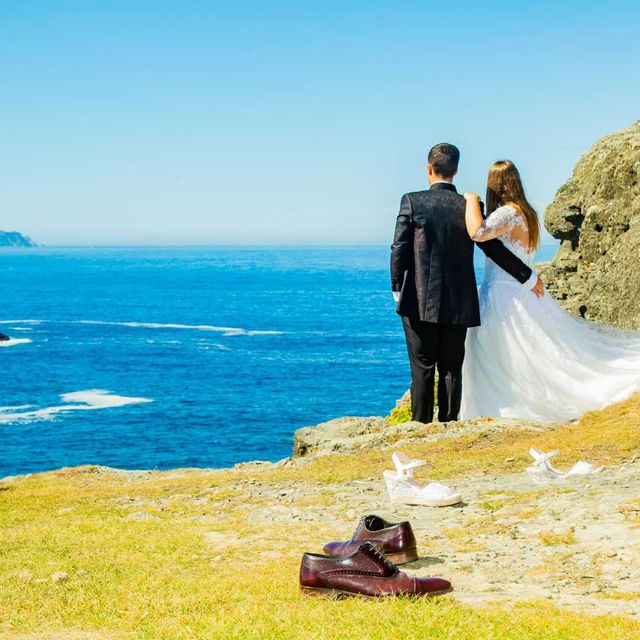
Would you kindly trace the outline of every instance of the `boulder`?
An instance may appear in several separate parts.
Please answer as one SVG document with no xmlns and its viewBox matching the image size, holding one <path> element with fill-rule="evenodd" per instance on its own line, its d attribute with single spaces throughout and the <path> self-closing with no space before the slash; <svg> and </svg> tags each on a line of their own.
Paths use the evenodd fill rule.
<svg viewBox="0 0 640 640">
<path fill-rule="evenodd" d="M 584 318 L 625 328 L 640 329 L 640 121 L 625 129 L 605 137 L 595 144 L 577 163 L 572 176 L 558 191 L 553 201 L 546 210 L 544 218 L 545 227 L 553 236 L 561 241 L 561 245 L 552 262 L 542 266 L 540 272 L 550 292 L 566 309 Z"/>
</svg>

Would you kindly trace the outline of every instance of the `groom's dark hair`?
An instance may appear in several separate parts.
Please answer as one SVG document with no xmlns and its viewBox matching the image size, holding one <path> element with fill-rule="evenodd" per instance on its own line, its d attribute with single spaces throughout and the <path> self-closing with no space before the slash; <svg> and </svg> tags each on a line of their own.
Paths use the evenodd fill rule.
<svg viewBox="0 0 640 640">
<path fill-rule="evenodd" d="M 455 146 L 448 143 L 440 143 L 431 148 L 428 155 L 428 164 L 432 165 L 434 172 L 439 176 L 446 179 L 452 178 L 457 173 L 460 156 L 460 150 Z"/>
</svg>

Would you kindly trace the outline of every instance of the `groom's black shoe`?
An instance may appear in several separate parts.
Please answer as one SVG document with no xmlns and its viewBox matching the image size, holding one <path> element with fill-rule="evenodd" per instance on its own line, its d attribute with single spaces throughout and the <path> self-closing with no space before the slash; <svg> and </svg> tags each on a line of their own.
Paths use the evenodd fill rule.
<svg viewBox="0 0 640 640">
<path fill-rule="evenodd" d="M 395 564 L 403 564 L 416 561 L 418 557 L 416 539 L 410 523 L 406 521 L 399 523 L 391 523 L 376 515 L 369 515 L 362 518 L 352 537 L 349 541 L 327 543 L 324 547 L 324 551 L 330 556 L 338 556 L 343 557 L 355 552 L 364 542 L 368 542 L 378 549 L 389 561 Z"/>
</svg>

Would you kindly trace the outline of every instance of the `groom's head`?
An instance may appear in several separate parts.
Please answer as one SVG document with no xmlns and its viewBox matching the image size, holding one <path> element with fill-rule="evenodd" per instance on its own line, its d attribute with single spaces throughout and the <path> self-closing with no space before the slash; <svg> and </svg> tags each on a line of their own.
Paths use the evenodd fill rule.
<svg viewBox="0 0 640 640">
<path fill-rule="evenodd" d="M 428 155 L 427 175 L 430 184 L 434 182 L 444 180 L 451 181 L 458 171 L 458 167 L 460 155 L 459 149 L 454 145 L 447 143 L 440 143 L 431 148 Z"/>
</svg>

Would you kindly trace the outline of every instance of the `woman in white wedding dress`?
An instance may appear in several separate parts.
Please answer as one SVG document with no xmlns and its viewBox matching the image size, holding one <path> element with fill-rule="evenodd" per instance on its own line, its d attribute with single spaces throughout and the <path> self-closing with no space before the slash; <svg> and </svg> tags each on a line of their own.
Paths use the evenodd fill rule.
<svg viewBox="0 0 640 640">
<path fill-rule="evenodd" d="M 481 326 L 469 330 L 463 369 L 463 392 L 461 418 L 466 419 L 480 416 L 526 418 L 557 422 L 565 422 L 578 418 L 584 413 L 624 399 L 640 388 L 640 332 L 625 331 L 576 318 L 561 308 L 547 292 L 539 299 L 491 261 L 486 259 L 483 280 L 480 289 Z M 500 161 L 491 166 L 487 189 L 487 218 L 483 221 L 478 195 L 465 193 L 467 229 L 473 240 L 480 242 L 499 237 L 512 252 L 531 266 L 539 240 L 539 225 L 536 213 L 526 199 L 518 171 L 511 161 Z"/>
</svg>

